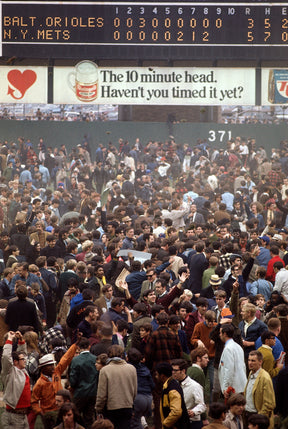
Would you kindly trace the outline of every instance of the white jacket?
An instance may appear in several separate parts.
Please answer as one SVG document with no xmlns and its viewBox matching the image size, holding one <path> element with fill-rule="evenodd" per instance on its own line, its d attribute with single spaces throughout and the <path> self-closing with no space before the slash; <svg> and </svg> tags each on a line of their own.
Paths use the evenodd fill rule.
<svg viewBox="0 0 288 429">
<path fill-rule="evenodd" d="M 281 268 L 277 273 L 275 277 L 275 284 L 273 290 L 274 291 L 276 291 L 283 295 L 284 295 L 285 298 L 288 299 L 288 270 L 285 269 L 287 268 Z"/>
<path fill-rule="evenodd" d="M 190 421 L 201 421 L 201 414 L 206 411 L 206 406 L 204 400 L 203 391 L 203 387 L 198 383 L 194 380 L 187 376 L 180 384 L 183 390 L 184 399 L 187 410 L 192 410 L 196 416 L 190 418 Z"/>
<path fill-rule="evenodd" d="M 236 393 L 244 392 L 245 386 L 247 382 L 245 361 L 244 360 L 244 353 L 242 347 L 238 344 L 232 339 L 229 339 L 226 343 L 220 359 L 218 373 L 222 394 L 230 386 L 234 388 Z"/>
<path fill-rule="evenodd" d="M 12 356 L 12 344 L 6 342 L 3 348 L 2 363 L 2 368 L 1 375 L 4 386 L 4 391 L 3 402 L 8 405 L 12 408 L 15 409 L 25 386 L 26 378 L 28 374 L 26 370 L 22 370 L 17 368 L 13 363 Z M 18 345 L 17 350 L 20 353 L 27 353 L 26 343 L 21 345 Z"/>
</svg>

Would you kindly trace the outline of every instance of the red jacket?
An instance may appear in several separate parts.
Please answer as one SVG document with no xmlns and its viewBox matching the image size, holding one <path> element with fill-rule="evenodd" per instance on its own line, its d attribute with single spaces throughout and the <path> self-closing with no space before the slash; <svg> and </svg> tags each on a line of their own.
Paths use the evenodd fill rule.
<svg viewBox="0 0 288 429">
<path fill-rule="evenodd" d="M 268 280 L 272 282 L 275 282 L 275 278 L 276 274 L 274 271 L 273 266 L 275 262 L 280 261 L 283 263 L 283 267 L 285 267 L 285 263 L 284 262 L 279 256 L 278 254 L 271 259 L 270 260 L 268 263 L 266 275 L 266 280 Z"/>
</svg>

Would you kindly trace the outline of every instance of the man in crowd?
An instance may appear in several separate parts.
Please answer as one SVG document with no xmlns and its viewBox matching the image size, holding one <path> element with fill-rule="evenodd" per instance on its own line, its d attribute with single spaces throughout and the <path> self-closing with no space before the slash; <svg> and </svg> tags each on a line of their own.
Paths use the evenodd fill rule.
<svg viewBox="0 0 288 429">
<path fill-rule="evenodd" d="M 256 307 L 252 304 L 248 303 L 243 306 L 242 313 L 243 320 L 239 324 L 239 328 L 241 331 L 243 342 L 245 359 L 246 358 L 247 360 L 249 352 L 255 349 L 255 342 L 262 333 L 267 330 L 267 326 L 263 322 L 256 318 L 255 313 L 256 315 Z"/>
<path fill-rule="evenodd" d="M 268 417 L 270 421 L 269 429 L 274 428 L 274 416 L 273 411 L 275 407 L 275 396 L 272 381 L 270 376 L 262 367 L 263 358 L 262 353 L 256 350 L 249 352 L 248 361 L 248 367 L 250 371 L 247 383 L 244 391 L 246 402 L 245 412 L 246 422 L 252 414 L 259 413 Z"/>
<path fill-rule="evenodd" d="M 173 371 L 173 367 L 167 362 L 163 362 L 156 365 L 156 377 L 163 385 L 160 404 L 160 410 L 162 425 L 162 427 L 173 428 L 183 428 L 188 427 L 189 423 L 189 418 L 185 402 L 182 388 L 179 384 L 172 376 Z"/>
<path fill-rule="evenodd" d="M 202 386 L 187 375 L 187 371 L 188 363 L 183 359 L 176 359 L 171 361 L 172 367 L 172 375 L 174 379 L 178 381 L 183 391 L 184 399 L 188 414 L 190 423 L 190 429 L 198 429 L 202 427 L 201 414 L 205 412 L 206 408 L 204 401 L 204 395 Z"/>
<path fill-rule="evenodd" d="M 124 349 L 118 345 L 112 345 L 108 351 L 109 363 L 101 369 L 99 379 L 96 403 L 96 410 L 98 414 L 102 414 L 114 424 L 115 429 L 127 429 L 130 425 L 133 408 L 133 403 L 137 393 L 137 375 L 135 367 L 133 365 L 129 365 L 123 358 Z"/>
<path fill-rule="evenodd" d="M 4 387 L 4 392 L 3 401 L 6 406 L 2 415 L 1 420 L 3 429 L 19 428 L 24 429 L 29 429 L 29 426 L 27 416 L 29 411 L 31 399 L 30 379 L 26 369 L 26 359 L 27 347 L 20 332 L 9 331 L 7 337 L 3 350 L 2 358 L 1 362 L 2 366 L 2 370 L 1 375 Z M 12 352 L 13 341 L 17 339 L 18 343 L 17 351 Z"/>
<path fill-rule="evenodd" d="M 94 420 L 94 413 L 96 400 L 97 386 L 97 381 L 98 375 L 95 364 L 97 357 L 89 352 L 90 347 L 89 338 L 82 338 L 79 343 L 80 354 L 73 359 L 71 364 L 69 376 L 69 381 L 73 391 L 73 401 L 77 407 L 82 416 L 85 427 L 90 427 Z"/>
<path fill-rule="evenodd" d="M 23 283 L 16 287 L 16 298 L 9 301 L 6 312 L 5 322 L 8 326 L 10 330 L 18 330 L 20 325 L 32 326 L 37 334 L 40 330 L 40 326 L 35 301 L 27 299 L 28 293 L 27 287 Z"/>
<path fill-rule="evenodd" d="M 243 393 L 247 380 L 246 373 L 246 369 L 244 357 L 244 353 L 242 347 L 233 340 L 234 328 L 231 324 L 223 324 L 220 330 L 220 338 L 225 345 L 220 360 L 219 368 L 218 373 L 221 390 L 225 398 L 229 398 L 229 392 L 228 388 L 232 387 L 236 393 Z"/>
</svg>

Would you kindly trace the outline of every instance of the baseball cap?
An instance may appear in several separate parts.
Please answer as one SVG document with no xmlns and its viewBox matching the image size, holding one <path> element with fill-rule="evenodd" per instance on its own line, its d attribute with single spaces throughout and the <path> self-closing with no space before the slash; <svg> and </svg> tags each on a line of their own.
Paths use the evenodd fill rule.
<svg viewBox="0 0 288 429">
<path fill-rule="evenodd" d="M 270 238 L 266 235 L 262 236 L 257 237 L 262 240 L 266 243 L 269 244 L 270 242 Z"/>
</svg>

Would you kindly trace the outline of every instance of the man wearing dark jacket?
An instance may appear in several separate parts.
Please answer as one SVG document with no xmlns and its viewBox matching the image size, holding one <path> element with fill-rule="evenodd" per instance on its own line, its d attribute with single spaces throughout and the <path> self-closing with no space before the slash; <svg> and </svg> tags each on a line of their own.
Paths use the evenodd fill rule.
<svg viewBox="0 0 288 429">
<path fill-rule="evenodd" d="M 106 322 L 104 323 L 109 323 L 114 322 L 116 326 L 118 320 L 123 319 L 129 323 L 129 332 L 132 332 L 132 326 L 133 328 L 131 314 L 129 310 L 125 305 L 125 299 L 123 298 L 118 297 L 112 299 L 111 306 L 108 311 L 103 314 L 100 319 L 100 320 Z"/>
<path fill-rule="evenodd" d="M 28 292 L 26 286 L 21 284 L 17 287 L 16 291 L 16 295 L 17 299 L 12 299 L 8 304 L 6 312 L 5 321 L 11 331 L 17 331 L 19 326 L 23 325 L 32 326 L 37 334 L 39 331 L 39 325 L 36 307 L 35 303 L 27 300 Z"/>
<path fill-rule="evenodd" d="M 268 330 L 267 325 L 263 322 L 256 318 L 255 313 L 256 315 L 256 308 L 253 304 L 249 303 L 244 305 L 241 312 L 243 320 L 239 324 L 239 329 L 240 329 L 243 341 L 244 351 L 245 358 L 248 359 L 249 352 L 255 349 L 255 342 L 263 332 Z"/>
<path fill-rule="evenodd" d="M 124 180 L 125 179 L 122 185 L 122 192 L 125 197 L 126 198 L 128 198 L 130 196 L 135 194 L 135 191 L 133 183 L 129 180 L 129 174 L 125 173 L 123 176 Z"/>
<path fill-rule="evenodd" d="M 84 314 L 84 319 L 78 324 L 77 329 L 78 331 L 82 333 L 84 337 L 89 339 L 92 335 L 92 331 L 91 324 L 96 321 L 96 320 L 98 316 L 98 310 L 96 306 L 87 306 L 83 314 Z"/>
<path fill-rule="evenodd" d="M 95 306 L 94 302 L 92 300 L 92 296 L 93 296 L 92 292 L 88 289 L 84 289 L 82 292 L 82 300 L 70 310 L 70 311 L 67 318 L 67 325 L 72 329 L 76 329 L 79 323 L 83 320 L 85 316 L 84 315 L 85 309 L 89 306 Z"/>
<path fill-rule="evenodd" d="M 78 246 L 76 242 L 74 241 L 70 241 L 72 242 L 69 242 L 66 248 L 66 252 L 67 252 L 65 256 L 64 257 L 64 262 L 66 263 L 69 259 L 73 259 L 76 260 L 76 255 L 78 252 Z"/>
<path fill-rule="evenodd" d="M 66 271 L 62 272 L 59 278 L 59 282 L 58 293 L 59 299 L 62 300 L 65 293 L 68 289 L 68 283 L 69 279 L 73 277 L 79 282 L 79 278 L 76 272 L 77 261 L 72 259 L 67 261 L 66 266 Z"/>
<path fill-rule="evenodd" d="M 258 245 L 251 247 L 251 253 L 249 258 L 244 268 L 240 265 L 235 264 L 231 266 L 231 276 L 223 283 L 222 287 L 226 292 L 228 300 L 231 295 L 234 283 L 236 278 L 239 285 L 239 296 L 240 298 L 248 295 L 248 290 L 247 292 L 246 284 L 249 278 L 249 276 L 255 261 L 260 252 L 260 249 Z"/>
<path fill-rule="evenodd" d="M 62 257 L 62 253 L 60 248 L 57 246 L 56 245 L 56 237 L 55 237 L 52 235 L 46 237 L 46 240 L 48 244 L 47 246 L 41 249 L 40 254 L 47 257 L 53 256 L 57 258 L 58 258 Z"/>
<path fill-rule="evenodd" d="M 43 296 L 44 296 L 47 314 L 47 318 L 46 322 L 48 328 L 53 327 L 56 319 L 56 303 L 57 281 L 57 277 L 55 273 L 51 270 L 47 270 L 47 258 L 44 256 L 39 256 L 35 262 L 39 269 L 42 278 L 46 283 L 49 289 L 48 291 L 43 291 Z"/>
<path fill-rule="evenodd" d="M 73 390 L 73 401 L 82 415 L 85 427 L 90 427 L 94 420 L 94 411 L 96 399 L 98 373 L 95 366 L 96 358 L 94 355 L 89 352 L 90 344 L 88 338 L 82 338 L 79 343 L 80 354 L 73 359 L 71 364 L 69 378 L 70 384 Z"/>
<path fill-rule="evenodd" d="M 11 292 L 9 286 L 10 283 L 13 277 L 13 269 L 11 268 L 5 268 L 3 274 L 4 274 L 4 278 L 3 279 L 0 283 L 0 299 L 6 299 L 8 300 L 11 296 Z"/>
<path fill-rule="evenodd" d="M 20 252 L 21 260 L 22 261 L 26 261 L 26 256 L 25 258 L 27 248 L 30 246 L 30 242 L 28 237 L 26 234 L 26 225 L 21 223 L 17 227 L 17 233 L 11 235 L 10 244 L 13 245 L 13 244 L 17 246 Z"/>
<path fill-rule="evenodd" d="M 197 242 L 195 249 L 197 253 L 193 255 L 189 263 L 190 276 L 188 282 L 188 287 L 193 293 L 197 293 L 201 292 L 202 288 L 202 280 L 203 272 L 208 268 L 209 264 L 208 260 L 204 251 L 205 246 L 203 242 Z"/>
<path fill-rule="evenodd" d="M 129 291 L 134 299 L 138 300 L 140 297 L 142 282 L 147 279 L 147 275 L 146 271 L 141 271 L 141 263 L 138 261 L 133 261 L 131 266 L 132 270 L 130 274 L 126 277 L 125 281 L 126 281 L 128 285 Z M 171 257 L 169 261 L 162 264 L 155 269 L 157 275 L 166 268 L 174 261 L 173 257 Z"/>
<path fill-rule="evenodd" d="M 228 301 L 229 300 L 233 289 L 233 285 L 238 279 L 239 266 L 235 264 L 231 266 L 231 273 L 228 278 L 228 279 L 223 282 L 222 287 L 225 290 Z"/>
</svg>

